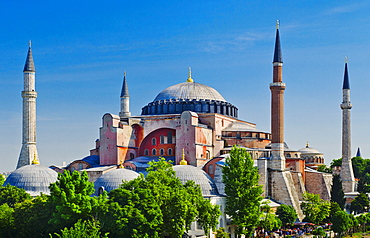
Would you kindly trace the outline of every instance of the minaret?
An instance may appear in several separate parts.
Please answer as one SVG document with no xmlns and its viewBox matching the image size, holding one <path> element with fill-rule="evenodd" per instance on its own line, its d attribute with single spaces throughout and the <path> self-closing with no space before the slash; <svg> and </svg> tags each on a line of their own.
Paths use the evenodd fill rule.
<svg viewBox="0 0 370 238">
<path fill-rule="evenodd" d="M 284 91 L 286 87 L 285 83 L 282 82 L 282 67 L 283 65 L 281 48 L 280 44 L 279 27 L 279 21 L 277 21 L 276 26 L 276 35 L 274 55 L 273 62 L 273 81 L 270 85 L 271 95 L 271 122 L 272 138 L 271 149 L 270 168 L 280 170 L 285 170 L 284 143 Z"/>
<path fill-rule="evenodd" d="M 35 70 L 31 46 L 31 40 L 29 43 L 29 47 L 27 56 L 23 72 L 24 76 L 24 91 L 22 91 L 23 105 L 23 117 L 22 142 L 22 146 L 17 166 L 18 169 L 23 166 L 32 164 L 32 161 L 38 161 L 38 155 L 36 145 L 36 103 L 37 93 L 35 90 Z"/>
<path fill-rule="evenodd" d="M 340 174 L 342 182 L 343 190 L 346 193 L 354 192 L 355 182 L 352 166 L 351 157 L 351 127 L 350 110 L 352 107 L 350 100 L 350 88 L 348 72 L 347 59 L 346 57 L 344 76 L 343 87 L 342 91 L 343 93 L 343 101 L 340 106 L 342 110 L 342 165 Z"/>
<path fill-rule="evenodd" d="M 119 114 L 119 115 L 121 119 L 124 118 L 130 117 L 131 115 L 129 108 L 129 98 L 130 100 L 128 86 L 126 80 L 126 71 L 124 71 L 124 76 L 122 88 L 121 94 L 120 99 L 121 97 L 121 110 Z"/>
</svg>

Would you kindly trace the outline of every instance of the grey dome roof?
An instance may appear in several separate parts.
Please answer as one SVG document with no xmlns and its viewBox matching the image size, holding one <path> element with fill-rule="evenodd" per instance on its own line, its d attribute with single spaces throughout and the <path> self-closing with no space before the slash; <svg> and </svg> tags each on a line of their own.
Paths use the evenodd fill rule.
<svg viewBox="0 0 370 238">
<path fill-rule="evenodd" d="M 223 97 L 218 91 L 211 87 L 199 83 L 191 82 L 185 82 L 183 83 L 177 84 L 169 87 L 160 92 L 154 100 L 155 101 L 166 100 L 177 99 L 192 100 L 194 99 L 198 100 L 202 99 L 207 100 L 205 99 L 227 102 Z"/>
<path fill-rule="evenodd" d="M 110 191 L 118 188 L 121 183 L 122 185 L 122 181 L 129 181 L 134 179 L 138 177 L 140 175 L 136 172 L 128 169 L 120 168 L 119 169 L 115 169 L 104 174 L 96 180 L 94 184 L 95 190 L 95 194 L 98 194 L 98 190 L 100 187 L 104 187 L 104 190 L 109 192 Z"/>
<path fill-rule="evenodd" d="M 215 184 L 211 177 L 204 171 L 202 169 L 189 165 L 177 165 L 172 167 L 176 173 L 176 176 L 184 183 L 185 183 L 189 180 L 193 180 L 196 184 L 200 185 L 201 190 L 203 196 L 215 196 L 219 195 Z"/>
<path fill-rule="evenodd" d="M 41 192 L 45 194 L 50 194 L 49 185 L 57 181 L 57 177 L 58 173 L 50 168 L 40 165 L 26 165 L 19 168 L 10 174 L 5 181 L 4 186 L 8 184 L 24 189 L 32 196 L 38 196 Z"/>
</svg>

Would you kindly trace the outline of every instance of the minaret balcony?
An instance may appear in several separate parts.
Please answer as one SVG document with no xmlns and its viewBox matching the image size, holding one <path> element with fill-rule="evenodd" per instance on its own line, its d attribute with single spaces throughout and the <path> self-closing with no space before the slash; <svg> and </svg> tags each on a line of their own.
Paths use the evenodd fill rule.
<svg viewBox="0 0 370 238">
<path fill-rule="evenodd" d="M 22 97 L 25 98 L 37 98 L 37 92 L 33 91 L 22 91 Z"/>
</svg>

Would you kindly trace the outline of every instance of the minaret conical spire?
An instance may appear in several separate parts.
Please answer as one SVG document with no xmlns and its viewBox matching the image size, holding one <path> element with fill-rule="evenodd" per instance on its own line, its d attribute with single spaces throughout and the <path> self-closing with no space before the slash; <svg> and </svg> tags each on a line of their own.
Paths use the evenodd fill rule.
<svg viewBox="0 0 370 238">
<path fill-rule="evenodd" d="M 130 98 L 129 93 L 128 86 L 126 78 L 126 71 L 124 71 L 124 76 L 122 88 L 120 97 L 121 103 L 121 110 L 119 114 L 121 119 L 123 119 L 131 116 L 130 110 L 129 107 L 129 102 Z"/>
<path fill-rule="evenodd" d="M 349 79 L 348 72 L 348 59 L 346 56 L 345 63 L 345 69 L 344 76 L 343 85 L 343 89 L 350 89 Z"/>
<path fill-rule="evenodd" d="M 280 40 L 279 31 L 279 27 L 280 23 L 279 20 L 277 20 L 276 25 L 276 32 L 275 47 L 274 52 L 273 63 L 277 62 L 282 63 L 283 63 L 282 58 L 282 54 Z"/>
<path fill-rule="evenodd" d="M 26 60 L 24 68 L 23 72 L 24 71 L 35 72 L 35 68 L 34 63 L 32 52 L 31 43 L 31 41 L 29 41 L 29 47 Z"/>
<path fill-rule="evenodd" d="M 358 147 L 356 155 L 356 157 L 362 157 L 361 154 L 360 147 Z"/>
</svg>

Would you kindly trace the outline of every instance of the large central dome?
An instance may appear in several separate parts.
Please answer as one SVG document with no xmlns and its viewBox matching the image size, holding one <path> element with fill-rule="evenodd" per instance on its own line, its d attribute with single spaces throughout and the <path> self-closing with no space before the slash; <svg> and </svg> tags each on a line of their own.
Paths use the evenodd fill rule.
<svg viewBox="0 0 370 238">
<path fill-rule="evenodd" d="M 218 91 L 211 87 L 199 83 L 195 83 L 191 77 L 191 72 L 189 67 L 189 76 L 186 82 L 177 84 L 169 87 L 160 92 L 152 102 L 142 108 L 142 115 L 151 115 L 174 114 L 180 114 L 185 111 L 192 111 L 198 113 L 216 113 L 237 118 L 238 109 L 233 105 L 226 101 Z"/>
<path fill-rule="evenodd" d="M 179 99 L 188 100 L 202 100 L 200 99 L 207 100 L 213 100 L 222 102 L 226 101 L 218 91 L 211 87 L 199 83 L 191 82 L 183 82 L 185 83 L 180 83 L 169 87 L 160 92 L 154 100 L 154 101 L 167 100 L 181 100 Z"/>
</svg>

